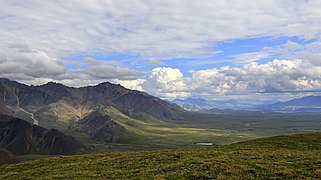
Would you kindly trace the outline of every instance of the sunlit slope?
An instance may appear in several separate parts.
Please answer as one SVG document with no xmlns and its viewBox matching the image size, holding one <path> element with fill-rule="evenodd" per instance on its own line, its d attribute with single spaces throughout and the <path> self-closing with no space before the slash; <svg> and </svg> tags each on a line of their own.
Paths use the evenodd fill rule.
<svg viewBox="0 0 321 180">
<path fill-rule="evenodd" d="M 321 133 L 310 133 L 312 134 L 288 135 L 260 139 L 229 145 L 211 148 L 195 148 L 157 151 L 143 152 L 119 153 L 94 154 L 88 155 L 58 157 L 25 162 L 19 164 L 0 167 L 0 178 L 11 179 L 36 178 L 76 178 L 128 179 L 132 178 L 147 179 L 156 178 L 160 179 L 167 178 L 176 178 L 193 179 L 197 178 L 210 179 L 216 178 L 243 179 L 258 179 L 277 178 L 281 179 L 290 178 L 310 178 L 315 179 L 321 177 Z"/>
<path fill-rule="evenodd" d="M 210 142 L 218 145 L 256 138 L 257 136 L 253 134 L 244 132 L 239 132 L 234 130 L 222 129 L 218 129 L 214 127 L 199 127 L 197 120 L 192 127 L 183 123 L 177 123 L 174 121 L 161 121 L 143 113 L 137 113 L 128 115 L 111 106 L 90 102 L 85 102 L 79 103 L 77 107 L 73 101 L 60 101 L 41 111 L 37 115 L 41 116 L 42 121 L 39 122 L 44 126 L 54 127 L 61 130 L 66 133 L 72 135 L 78 135 L 77 133 L 81 132 L 88 135 L 92 139 L 102 142 L 112 142 L 115 140 L 121 143 L 126 143 L 135 145 L 139 145 L 159 147 L 175 147 L 183 145 L 192 146 L 199 142 Z M 106 128 L 100 128 L 106 125 Z M 210 123 L 211 119 L 207 122 Z"/>
</svg>

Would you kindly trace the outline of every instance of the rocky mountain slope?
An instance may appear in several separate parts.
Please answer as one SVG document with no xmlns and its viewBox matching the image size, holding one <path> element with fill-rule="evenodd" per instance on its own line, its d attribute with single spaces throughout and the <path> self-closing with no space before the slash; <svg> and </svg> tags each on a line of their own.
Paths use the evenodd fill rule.
<svg viewBox="0 0 321 180">
<path fill-rule="evenodd" d="M 0 147 L 10 151 L 16 154 L 25 154 L 29 153 L 46 154 L 71 154 L 83 147 L 84 145 L 71 136 L 67 136 L 59 131 L 55 129 L 46 129 L 37 125 L 34 125 L 20 119 L 5 115 L 0 115 Z"/>
<path fill-rule="evenodd" d="M 120 85 L 112 84 L 107 82 L 99 84 L 95 86 L 80 87 L 80 88 L 69 87 L 62 84 L 51 82 L 38 86 L 30 86 L 6 79 L 0 77 L 0 112 L 3 111 L 3 114 L 11 114 L 11 115 L 27 121 L 31 123 L 39 125 L 49 129 L 54 128 L 64 132 L 71 131 L 84 133 L 94 140 L 108 142 L 116 142 L 127 138 L 131 133 L 119 123 L 119 117 L 146 117 L 163 121 L 182 120 L 182 115 L 185 111 L 177 106 L 143 92 L 127 89 Z M 111 114 L 106 109 L 114 109 L 115 114 Z"/>
<path fill-rule="evenodd" d="M 119 85 L 112 84 L 107 82 L 99 84 L 96 86 L 92 86 L 77 88 L 68 87 L 58 83 L 50 82 L 44 85 L 38 86 L 29 86 L 5 79 L 1 78 L 0 81 L 0 102 L 4 103 L 10 106 L 14 106 L 29 109 L 31 110 L 38 109 L 63 100 L 72 102 L 76 100 L 97 103 L 99 102 L 105 105 L 110 105 L 115 107 L 122 111 L 141 112 L 152 116 L 158 119 L 165 120 L 171 119 L 172 120 L 181 118 L 178 114 L 182 109 L 158 98 L 151 96 L 146 93 L 127 89 Z"/>
<path fill-rule="evenodd" d="M 89 115 L 75 123 L 75 130 L 81 132 L 83 132 L 89 135 L 92 139 L 100 141 L 112 142 L 116 142 L 120 139 L 125 139 L 127 136 L 129 132 L 123 127 L 114 121 L 112 120 L 111 116 L 107 115 L 103 112 L 99 110 L 98 110 L 91 112 Z"/>
</svg>

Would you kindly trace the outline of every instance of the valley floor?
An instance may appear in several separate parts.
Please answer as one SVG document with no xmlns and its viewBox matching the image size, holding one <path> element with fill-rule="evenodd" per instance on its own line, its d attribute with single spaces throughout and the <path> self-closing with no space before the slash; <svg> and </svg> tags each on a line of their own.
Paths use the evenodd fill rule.
<svg viewBox="0 0 321 180">
<path fill-rule="evenodd" d="M 253 140 L 234 144 L 215 147 L 203 148 L 191 148 L 168 150 L 115 153 L 110 153 L 70 156 L 63 156 L 23 162 L 19 164 L 0 166 L 0 179 L 68 178 L 130 179 L 214 179 L 299 179 L 311 178 L 316 179 L 321 178 L 321 133 L 311 133 L 309 134 L 286 135 Z"/>
</svg>

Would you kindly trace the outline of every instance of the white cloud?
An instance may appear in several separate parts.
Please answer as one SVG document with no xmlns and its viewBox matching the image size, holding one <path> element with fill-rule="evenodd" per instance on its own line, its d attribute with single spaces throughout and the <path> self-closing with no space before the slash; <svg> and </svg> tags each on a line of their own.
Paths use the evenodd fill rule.
<svg viewBox="0 0 321 180">
<path fill-rule="evenodd" d="M 127 68 L 118 63 L 114 61 L 108 61 L 96 60 L 92 58 L 85 58 L 84 61 L 89 66 L 84 69 L 85 70 L 78 71 L 78 73 L 82 73 L 88 75 L 93 79 L 119 79 L 123 80 L 130 79 L 135 79 L 139 76 L 143 75 L 144 73 L 140 71 Z"/>
<path fill-rule="evenodd" d="M 114 80 L 113 83 L 119 84 L 127 88 L 140 91 L 144 91 L 142 87 L 141 88 L 141 83 L 142 85 L 145 81 L 145 79 L 136 79 L 134 80 Z"/>
<path fill-rule="evenodd" d="M 251 52 L 234 56 L 234 61 L 242 67 L 225 67 L 195 71 L 191 71 L 191 77 L 184 76 L 179 69 L 167 68 L 155 68 L 148 74 L 146 79 L 141 79 L 145 72 L 138 71 L 116 61 L 88 59 L 78 62 L 79 68 L 72 70 L 65 68 L 66 58 L 75 55 L 121 53 L 137 55 L 152 66 L 159 65 L 167 59 L 174 57 L 207 57 L 219 52 L 215 47 L 220 42 L 232 41 L 238 39 L 265 37 L 296 36 L 311 39 L 321 34 L 321 0 L 315 0 L 304 1 L 298 0 L 225 0 L 203 0 L 199 1 L 185 0 L 174 1 L 170 0 L 157 1 L 143 0 L 93 0 L 45 1 L 27 0 L 21 1 L 12 0 L 8 1 L 0 1 L 0 76 L 35 84 L 44 83 L 51 80 L 74 86 L 96 84 L 106 80 L 122 84 L 127 87 L 146 91 L 154 95 L 164 97 L 209 96 L 227 94 L 236 94 L 260 92 L 268 86 L 282 90 L 307 90 L 320 89 L 321 69 L 321 47 L 320 40 L 304 45 L 289 41 L 284 46 L 276 48 L 266 48 L 258 52 Z M 263 64 L 254 63 L 258 60 L 276 54 L 285 60 L 276 60 Z M 200 65 L 214 64 L 220 61 L 199 62 Z"/>
<path fill-rule="evenodd" d="M 289 41 L 288 41 L 284 44 L 278 46 L 270 47 L 265 47 L 259 52 L 265 52 L 271 56 L 276 57 L 278 57 L 284 59 L 299 59 L 310 62 L 311 63 L 317 66 L 321 66 L 321 40 L 320 38 L 311 42 L 307 42 L 302 44 L 302 45 L 295 42 Z"/>
<path fill-rule="evenodd" d="M 309 38 L 321 33 L 320 21 L 321 17 L 321 1 L 317 0 L 304 1 L 298 0 L 264 0 L 260 1 L 252 0 L 229 0 L 225 1 L 211 0 L 194 1 L 190 0 L 180 0 L 176 1 L 168 0 L 160 1 L 138 0 L 127 1 L 123 0 L 96 0 L 44 1 L 27 0 L 23 1 L 0 1 L 0 16 L 2 22 L 0 28 L 0 41 L 6 43 L 26 43 L 38 50 L 46 52 L 51 56 L 58 57 L 74 54 L 90 52 L 114 53 L 121 52 L 139 54 L 146 58 L 164 59 L 170 57 L 184 57 L 211 55 L 214 51 L 207 48 L 218 42 L 251 37 L 270 36 L 301 36 Z M 2 43 L 0 50 L 8 45 Z"/>
<path fill-rule="evenodd" d="M 287 51 L 296 50 L 302 49 L 303 46 L 295 42 L 289 41 L 287 41 L 285 45 L 284 46 L 284 47 Z"/>
<path fill-rule="evenodd" d="M 130 69 L 115 61 L 102 61 L 91 58 L 86 58 L 81 62 L 77 62 L 80 67 L 79 69 L 71 70 L 66 68 L 64 64 L 59 60 L 50 56 L 45 52 L 30 48 L 29 46 L 22 44 L 15 44 L 6 49 L 8 56 L 0 53 L 0 77 L 5 77 L 13 80 L 17 80 L 29 84 L 43 84 L 52 81 L 60 82 L 72 86 L 78 86 L 93 85 L 105 81 L 113 81 L 131 79 L 135 79 L 145 73 L 137 70 Z M 31 51 L 22 51 L 22 49 L 27 49 Z"/>
<path fill-rule="evenodd" d="M 269 57 L 269 54 L 267 52 L 261 51 L 259 52 L 252 52 L 240 54 L 233 56 L 232 55 L 233 59 L 233 62 L 237 64 L 246 63 L 254 62 L 255 61 L 265 58 Z"/>
<path fill-rule="evenodd" d="M 141 86 L 143 90 L 154 95 L 167 98 L 171 98 L 191 96 L 200 97 L 211 97 L 219 95 L 236 95 L 253 94 L 263 92 L 268 88 L 274 88 L 284 92 L 291 91 L 298 91 L 321 90 L 321 66 L 316 66 L 307 61 L 297 59 L 295 60 L 275 60 L 263 64 L 259 64 L 255 62 L 238 67 L 225 67 L 194 71 L 189 72 L 193 75 L 189 77 L 184 76 L 179 69 L 167 68 L 155 68 L 146 79 L 146 81 L 141 81 L 139 85 L 135 84 L 135 86 Z"/>
<path fill-rule="evenodd" d="M 183 75 L 179 69 L 168 68 L 164 67 L 162 68 L 158 67 L 160 68 L 154 68 L 150 74 L 146 79 L 146 81 L 141 84 L 142 88 L 146 91 L 151 93 L 154 95 L 161 97 L 171 97 L 186 96 L 190 94 L 185 91 L 187 87 L 184 81 L 183 76 Z"/>
<path fill-rule="evenodd" d="M 25 53 L 20 52 L 20 47 L 18 53 L 14 48 L 12 54 L 15 54 L 11 56 L 0 55 L 0 76 L 5 77 L 11 77 L 15 79 L 19 79 L 38 78 L 42 77 L 43 78 L 60 76 L 66 73 L 66 69 L 61 61 L 58 61 L 57 59 L 50 57 L 44 52 L 33 49 L 32 52 Z M 27 47 L 22 47 L 25 48 Z"/>
<path fill-rule="evenodd" d="M 164 65 L 165 63 L 159 60 L 155 60 L 151 59 L 152 60 L 147 60 L 146 63 L 147 65 L 152 66 L 160 65 Z"/>
</svg>

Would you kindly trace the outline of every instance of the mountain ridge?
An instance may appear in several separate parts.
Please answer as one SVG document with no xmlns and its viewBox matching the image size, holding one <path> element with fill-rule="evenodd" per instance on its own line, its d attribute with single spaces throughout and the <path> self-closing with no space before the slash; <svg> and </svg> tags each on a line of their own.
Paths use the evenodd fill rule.
<svg viewBox="0 0 321 180">
<path fill-rule="evenodd" d="M 104 82 L 94 86 L 78 87 L 69 87 L 59 83 L 51 82 L 41 85 L 27 85 L 5 79 L 0 79 L 0 106 L 0 110 L 7 112 L 9 110 L 14 113 L 11 115 L 27 121 L 50 129 L 53 128 L 66 132 L 71 131 L 85 133 L 92 139 L 96 141 L 111 142 L 124 141 L 131 133 L 119 123 L 119 117 L 126 117 L 109 114 L 110 113 L 105 109 L 114 108 L 115 113 L 138 117 L 144 116 L 163 121 L 168 121 L 183 120 L 181 114 L 185 112 L 183 109 L 166 101 L 150 95 L 144 92 L 128 89 L 118 84 L 113 84 L 109 82 Z M 101 128 L 94 128 L 101 124 Z"/>
<path fill-rule="evenodd" d="M 269 111 L 275 111 L 293 113 L 301 113 L 312 112 L 316 112 L 320 113 L 321 111 L 321 96 L 304 96 L 304 97 L 293 99 L 288 101 L 280 102 L 279 102 L 261 107 L 262 110 Z"/>
</svg>

